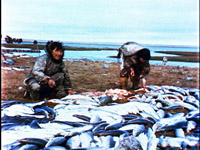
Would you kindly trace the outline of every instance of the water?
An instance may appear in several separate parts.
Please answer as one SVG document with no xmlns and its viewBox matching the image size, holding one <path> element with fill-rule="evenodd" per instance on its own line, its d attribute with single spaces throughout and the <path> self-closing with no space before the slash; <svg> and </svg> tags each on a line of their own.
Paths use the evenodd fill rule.
<svg viewBox="0 0 200 150">
<path fill-rule="evenodd" d="M 82 51 L 78 51 L 66 50 L 64 55 L 64 59 L 71 59 L 75 60 L 86 59 L 93 61 L 97 61 L 114 62 L 119 62 L 119 59 L 115 58 L 109 58 L 109 56 L 116 56 L 121 45 L 116 43 L 109 44 L 101 43 L 71 43 L 63 42 L 63 46 L 75 47 L 80 48 L 78 47 L 89 48 L 100 48 L 105 49 L 103 48 L 108 48 L 117 49 L 115 50 L 108 50 Z M 194 46 L 176 46 L 170 45 L 172 46 L 166 45 L 147 45 L 144 47 L 148 48 L 151 52 L 151 56 L 177 56 L 179 55 L 170 54 L 158 53 L 155 51 L 175 51 L 194 52 L 198 52 L 198 48 Z M 188 67 L 196 68 L 195 67 L 199 68 L 199 63 L 191 62 L 168 61 L 167 65 L 173 66 Z M 41 53 L 32 53 L 26 52 L 28 53 L 22 52 L 14 52 L 15 55 L 27 55 L 31 57 L 37 57 L 42 55 L 45 54 L 45 50 L 41 50 Z M 162 61 L 150 60 L 150 64 L 155 65 L 162 65 Z M 45 45 L 47 41 L 42 41 L 44 42 L 38 42 L 38 44 Z M 26 41 L 21 44 L 32 44 L 34 43 L 30 42 Z M 2 49 L 7 49 L 3 47 L 2 47 Z"/>
</svg>

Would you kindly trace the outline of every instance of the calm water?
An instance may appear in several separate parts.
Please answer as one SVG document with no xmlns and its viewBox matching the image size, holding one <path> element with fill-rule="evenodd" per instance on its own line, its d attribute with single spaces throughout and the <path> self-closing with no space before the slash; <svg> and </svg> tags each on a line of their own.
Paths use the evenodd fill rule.
<svg viewBox="0 0 200 150">
<path fill-rule="evenodd" d="M 64 58 L 67 59 L 79 60 L 80 59 L 87 59 L 92 61 L 96 61 L 115 62 L 119 62 L 119 59 L 115 58 L 109 58 L 109 56 L 116 56 L 118 52 L 117 50 L 111 50 L 91 51 L 75 51 L 67 50 L 66 52 L 65 50 Z M 164 54 L 160 53 L 156 53 L 156 51 L 178 51 L 193 52 L 197 52 L 198 50 L 198 48 L 193 46 L 188 47 L 174 46 L 168 46 L 164 45 L 166 46 L 145 46 L 150 49 L 152 57 L 153 56 L 176 56 L 178 55 Z M 122 45 L 116 44 L 94 44 L 76 43 L 63 43 L 63 46 L 78 47 L 85 47 L 92 48 L 90 47 L 99 48 L 112 48 L 117 49 Z M 183 67 L 181 66 L 190 67 L 199 67 L 199 63 L 187 62 L 181 62 L 169 61 L 168 60 L 167 65 L 178 66 Z M 41 53 L 20 53 L 14 52 L 14 54 L 21 54 L 19 55 L 25 54 L 31 57 L 37 57 L 42 55 L 46 53 L 45 52 L 44 50 L 41 50 Z M 162 61 L 156 61 L 152 60 L 151 59 L 150 64 L 158 65 L 162 65 Z M 38 43 L 41 44 L 46 44 L 45 42 L 43 43 Z M 26 43 L 29 44 L 31 43 Z"/>
</svg>

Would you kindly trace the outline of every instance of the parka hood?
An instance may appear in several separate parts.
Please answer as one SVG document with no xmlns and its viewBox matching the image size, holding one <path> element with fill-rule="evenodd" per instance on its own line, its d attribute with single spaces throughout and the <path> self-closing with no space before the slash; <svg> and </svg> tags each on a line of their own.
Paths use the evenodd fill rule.
<svg viewBox="0 0 200 150">
<path fill-rule="evenodd" d="M 123 56 L 130 56 L 135 54 L 139 51 L 143 49 L 148 49 L 139 44 L 135 42 L 128 42 L 126 43 L 125 43 L 121 46 L 119 50 L 125 55 Z"/>
<path fill-rule="evenodd" d="M 45 53 L 46 51 L 46 53 L 52 60 L 53 61 L 56 63 L 61 63 L 63 59 L 64 55 L 64 51 L 63 46 L 62 48 L 62 43 L 58 42 L 48 41 L 46 45 Z M 62 49 L 63 51 L 63 55 L 61 60 L 57 60 L 53 57 L 52 52 L 55 48 L 60 49 Z"/>
</svg>

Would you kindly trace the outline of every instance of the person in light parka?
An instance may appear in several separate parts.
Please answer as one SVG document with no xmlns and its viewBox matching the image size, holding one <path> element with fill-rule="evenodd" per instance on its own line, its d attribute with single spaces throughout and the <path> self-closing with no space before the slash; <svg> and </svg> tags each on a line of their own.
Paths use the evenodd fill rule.
<svg viewBox="0 0 200 150">
<path fill-rule="evenodd" d="M 119 49 L 118 57 L 120 58 L 120 81 L 119 79 L 120 84 L 120 88 L 127 90 L 129 90 L 127 86 L 128 81 L 129 77 L 132 84 L 130 88 L 131 89 L 135 90 L 142 87 L 142 88 L 146 88 L 146 76 L 149 74 L 150 70 L 150 66 L 149 61 L 151 57 L 150 52 L 150 50 L 146 48 L 135 42 L 126 42 L 128 43 L 124 43 Z M 141 86 L 140 84 L 141 81 Z"/>
<path fill-rule="evenodd" d="M 34 65 L 32 69 L 24 80 L 24 82 L 26 89 L 24 95 L 24 97 L 28 97 L 32 99 L 33 100 L 37 100 L 45 98 L 61 98 L 69 94 L 73 93 L 71 89 L 71 82 L 68 71 L 66 67 L 64 61 L 63 63 L 64 50 L 62 46 L 62 43 L 58 42 L 49 41 L 46 45 L 46 54 L 39 56 L 36 60 Z"/>
</svg>

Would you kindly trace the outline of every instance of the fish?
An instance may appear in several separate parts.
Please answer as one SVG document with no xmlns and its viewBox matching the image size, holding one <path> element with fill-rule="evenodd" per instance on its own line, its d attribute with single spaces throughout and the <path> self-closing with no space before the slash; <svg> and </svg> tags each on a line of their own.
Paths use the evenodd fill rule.
<svg viewBox="0 0 200 150">
<path fill-rule="evenodd" d="M 34 120 L 30 123 L 30 127 L 34 129 L 41 129 L 41 127 L 38 122 L 37 120 Z"/>
<path fill-rule="evenodd" d="M 97 123 L 102 121 L 103 120 L 99 117 L 100 116 L 96 114 L 92 114 L 90 119 L 90 123 Z"/>
<path fill-rule="evenodd" d="M 28 116 L 28 114 L 32 114 L 34 113 L 32 107 L 27 106 L 22 103 L 18 103 L 20 104 L 14 104 L 6 108 L 1 111 L 3 117 L 4 115 L 11 116 Z"/>
<path fill-rule="evenodd" d="M 110 135 L 115 136 L 119 136 L 123 134 L 127 134 L 128 136 L 128 132 L 127 131 L 117 130 L 109 130 L 101 131 L 102 130 L 94 132 L 94 135 L 97 136 L 105 136 Z"/>
<path fill-rule="evenodd" d="M 137 119 L 132 119 L 125 122 L 124 124 L 140 124 L 149 125 L 153 125 L 154 123 L 154 122 L 148 119 L 144 118 L 139 118 Z"/>
<path fill-rule="evenodd" d="M 116 120 L 111 123 L 108 123 L 110 124 L 106 126 L 105 129 L 106 130 L 112 130 L 120 128 L 124 123 L 123 123 L 121 119 L 120 120 Z"/>
<path fill-rule="evenodd" d="M 94 132 L 105 130 L 105 127 L 109 125 L 108 123 L 104 122 L 101 123 L 95 126 L 92 130 L 92 132 L 93 132 L 96 133 Z"/>
<path fill-rule="evenodd" d="M 7 139 L 2 140 L 2 147 L 6 149 L 26 149 L 26 146 L 36 145 L 41 149 L 68 149 L 81 150 L 85 149 L 89 150 L 96 149 L 126 149 L 131 148 L 147 150 L 156 149 L 170 149 L 179 148 L 183 149 L 196 148 L 199 144 L 200 139 L 199 136 L 200 129 L 199 116 L 199 103 L 198 96 L 194 96 L 199 90 L 187 88 L 182 88 L 174 86 L 149 86 L 148 92 L 137 94 L 130 93 L 122 90 L 111 90 L 107 93 L 103 92 L 97 95 L 93 94 L 89 96 L 88 94 L 83 95 L 77 94 L 65 97 L 65 99 L 42 100 L 41 102 L 30 103 L 20 102 L 15 100 L 2 104 L 2 136 Z M 112 102 L 100 106 L 99 99 L 99 98 L 112 98 Z M 114 100 L 119 98 L 127 100 L 125 104 Z M 40 140 L 44 140 L 42 145 Z M 53 106 L 49 105 L 53 103 Z"/>
<path fill-rule="evenodd" d="M 125 125 L 118 129 L 120 130 L 131 131 L 132 132 L 132 136 L 136 137 L 137 136 L 145 131 L 145 126 L 142 124 L 129 124 Z"/>
<path fill-rule="evenodd" d="M 175 136 L 178 137 L 184 138 L 185 136 L 185 134 L 182 128 L 179 128 L 175 129 Z"/>
<path fill-rule="evenodd" d="M 185 117 L 184 118 L 184 113 L 178 113 L 176 114 L 175 114 L 169 117 L 161 119 L 157 122 L 154 124 L 152 128 L 153 128 L 154 132 L 156 131 L 169 130 L 179 128 L 185 126 L 186 128 L 187 122 L 187 121 Z"/>
<path fill-rule="evenodd" d="M 86 132 L 81 133 L 79 137 L 80 137 L 81 145 L 81 147 L 86 148 L 91 147 L 92 142 L 94 142 L 94 137 L 92 132 L 90 131 Z"/>
<path fill-rule="evenodd" d="M 69 132 L 70 134 L 77 133 L 81 133 L 92 130 L 93 129 L 93 125 L 84 125 L 86 126 L 76 127 L 66 129 L 66 132 Z"/>
<path fill-rule="evenodd" d="M 121 120 L 122 123 L 124 119 L 121 115 L 120 115 L 115 112 L 109 111 L 111 110 L 106 110 L 98 108 L 99 109 L 95 108 L 97 109 L 91 109 L 90 112 L 91 114 L 95 114 L 99 116 L 103 122 L 104 121 L 105 121 L 109 123 L 110 121 L 110 123 L 116 120 Z M 112 107 L 111 108 L 112 110 Z"/>
<path fill-rule="evenodd" d="M 43 147 L 47 144 L 47 140 L 38 138 L 22 138 L 24 139 L 19 139 L 18 142 L 22 144 L 32 144 L 39 145 L 37 146 Z"/>
<path fill-rule="evenodd" d="M 81 146 L 81 144 L 80 135 L 76 135 L 71 137 L 67 140 L 66 144 L 66 148 L 71 149 L 80 148 Z"/>
<path fill-rule="evenodd" d="M 165 136 L 167 137 L 162 137 L 162 140 L 158 140 L 163 142 L 158 142 L 158 145 L 163 148 L 170 147 L 175 147 L 179 148 L 183 146 L 181 145 L 185 146 L 182 148 L 185 148 L 187 146 L 195 146 L 199 143 L 195 140 L 189 140 L 185 138 L 177 137 L 171 137 Z"/>
<path fill-rule="evenodd" d="M 1 130 L 3 131 L 8 130 L 12 130 L 18 126 L 19 126 L 23 125 L 19 123 L 2 123 L 1 126 Z"/>
<path fill-rule="evenodd" d="M 38 115 L 36 114 L 43 115 L 44 115 L 44 118 L 48 118 L 48 112 L 45 110 L 41 108 L 34 108 L 34 116 L 35 114 Z"/>
<path fill-rule="evenodd" d="M 102 106 L 109 104 L 107 103 L 112 103 L 113 101 L 111 96 L 102 96 L 100 97 L 99 98 L 99 105 Z"/>
<path fill-rule="evenodd" d="M 50 147 L 46 147 L 41 150 L 66 150 L 68 149 L 63 146 L 48 146 Z"/>
<path fill-rule="evenodd" d="M 38 108 L 42 109 L 47 112 L 48 112 L 48 116 L 50 117 L 48 117 L 50 121 L 51 120 L 55 119 L 56 115 L 56 111 L 54 109 L 47 106 L 39 105 L 37 105 L 33 107 L 33 109 L 37 109 Z"/>
<path fill-rule="evenodd" d="M 189 95 L 185 98 L 184 102 L 188 103 L 198 108 L 199 108 L 200 104 L 199 106 L 199 101 L 193 96 Z"/>
<path fill-rule="evenodd" d="M 195 121 L 191 120 L 187 122 L 186 132 L 188 133 L 192 130 L 196 128 L 197 124 Z"/>
<path fill-rule="evenodd" d="M 141 112 L 140 115 L 144 118 L 145 118 L 154 122 L 154 123 L 158 121 L 159 119 L 156 118 L 150 114 L 145 112 Z"/>
<path fill-rule="evenodd" d="M 147 150 L 148 140 L 148 138 L 146 134 L 144 133 L 139 134 L 136 138 L 138 142 L 139 141 L 141 148 L 139 149 L 146 150 Z"/>
<path fill-rule="evenodd" d="M 90 117 L 84 115 L 74 114 L 73 116 L 78 118 L 87 122 L 90 122 Z"/>
<path fill-rule="evenodd" d="M 93 101 L 93 100 L 90 96 L 78 94 L 74 94 L 72 95 L 68 95 L 60 99 L 63 101 L 72 100 L 89 100 Z"/>
<path fill-rule="evenodd" d="M 24 144 L 26 145 L 22 145 L 18 150 L 37 150 L 41 148 L 42 147 L 37 146 L 39 145 L 33 144 Z"/>
<path fill-rule="evenodd" d="M 156 112 L 158 114 L 159 118 L 160 119 L 164 118 L 166 114 L 164 110 L 160 109 Z"/>
<path fill-rule="evenodd" d="M 161 86 L 164 88 L 172 92 L 173 93 L 179 93 L 184 96 L 187 96 L 188 94 L 188 92 L 182 88 L 181 88 L 177 86 Z"/>
<path fill-rule="evenodd" d="M 108 135 L 106 136 L 101 136 L 100 138 L 102 143 L 102 147 L 104 147 L 106 149 L 113 148 L 115 145 L 115 141 L 114 141 L 112 136 Z"/>
<path fill-rule="evenodd" d="M 58 146 L 62 144 L 68 140 L 64 137 L 52 137 L 54 138 L 50 138 L 46 144 L 45 147 L 56 146 Z"/>
<path fill-rule="evenodd" d="M 159 142 L 159 140 L 156 136 L 154 131 L 150 128 L 147 128 L 146 137 L 147 135 L 148 141 L 147 146 L 147 150 L 156 150 L 158 142 Z"/>
<path fill-rule="evenodd" d="M 1 104 L 1 110 L 4 110 L 6 108 L 12 106 L 10 105 L 18 104 L 22 104 L 22 102 L 18 100 L 5 100 L 7 101 L 2 101 Z"/>
<path fill-rule="evenodd" d="M 122 116 L 125 120 L 138 119 L 140 117 L 138 115 L 132 114 L 125 114 L 127 115 L 122 115 Z"/>
<path fill-rule="evenodd" d="M 199 121 L 200 119 L 200 114 L 199 110 L 193 110 L 189 112 L 185 115 L 185 116 L 187 120 Z"/>
</svg>

